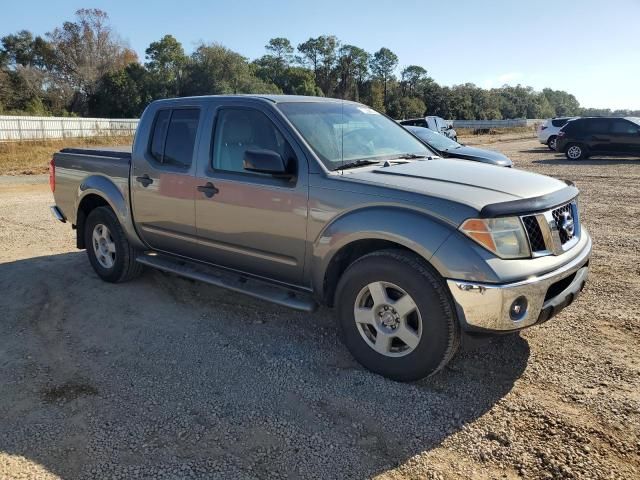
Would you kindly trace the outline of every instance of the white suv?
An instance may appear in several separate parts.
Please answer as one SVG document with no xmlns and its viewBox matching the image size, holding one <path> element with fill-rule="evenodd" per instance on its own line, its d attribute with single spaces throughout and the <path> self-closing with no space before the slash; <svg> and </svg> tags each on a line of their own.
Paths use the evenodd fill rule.
<svg viewBox="0 0 640 480">
<path fill-rule="evenodd" d="M 552 150 L 555 151 L 557 135 L 561 128 L 569 121 L 578 117 L 559 117 L 546 120 L 538 126 L 537 135 L 540 143 L 545 144 Z"/>
</svg>

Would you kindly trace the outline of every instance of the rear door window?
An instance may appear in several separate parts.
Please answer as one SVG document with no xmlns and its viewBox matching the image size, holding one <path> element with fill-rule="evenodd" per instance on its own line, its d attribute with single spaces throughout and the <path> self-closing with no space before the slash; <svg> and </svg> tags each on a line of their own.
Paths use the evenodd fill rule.
<svg viewBox="0 0 640 480">
<path fill-rule="evenodd" d="M 156 117 L 150 148 L 151 155 L 159 164 L 185 169 L 189 168 L 192 163 L 199 120 L 199 109 L 193 108 L 188 109 L 160 110 Z"/>
<path fill-rule="evenodd" d="M 561 127 L 565 125 L 568 121 L 568 119 L 553 119 L 551 122 L 554 127 Z"/>
<path fill-rule="evenodd" d="M 634 135 L 638 133 L 639 127 L 631 122 L 623 119 L 615 119 L 611 124 L 611 128 L 610 132 L 615 135 Z"/>
<path fill-rule="evenodd" d="M 168 130 L 165 146 L 163 163 L 184 168 L 188 168 L 192 162 L 196 136 L 198 125 L 199 113 L 199 109 L 179 109 L 181 110 L 173 110 Z"/>
</svg>

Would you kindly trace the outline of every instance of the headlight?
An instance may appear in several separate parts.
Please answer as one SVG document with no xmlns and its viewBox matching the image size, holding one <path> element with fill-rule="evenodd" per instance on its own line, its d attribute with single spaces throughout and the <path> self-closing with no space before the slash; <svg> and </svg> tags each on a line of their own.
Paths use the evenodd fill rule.
<svg viewBox="0 0 640 480">
<path fill-rule="evenodd" d="M 495 254 L 502 258 L 523 258 L 530 257 L 531 253 L 524 228 L 519 217 L 500 217 L 502 218 L 480 219 L 468 219 L 460 226 L 460 230 L 472 239 Z"/>
</svg>

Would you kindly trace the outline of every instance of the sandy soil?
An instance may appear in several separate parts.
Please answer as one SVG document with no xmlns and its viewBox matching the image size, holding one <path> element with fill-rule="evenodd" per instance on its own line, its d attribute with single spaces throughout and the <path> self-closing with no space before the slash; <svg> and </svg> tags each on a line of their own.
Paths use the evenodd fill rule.
<svg viewBox="0 0 640 480">
<path fill-rule="evenodd" d="M 59 478 L 452 478 L 640 478 L 640 160 L 598 159 L 571 163 L 533 140 L 514 140 L 490 144 L 510 156 L 517 167 L 575 181 L 581 190 L 582 220 L 595 240 L 590 281 L 581 299 L 550 322 L 517 335 L 467 344 L 453 362 L 436 377 L 413 384 L 398 384 L 369 373 L 356 364 L 338 340 L 331 312 L 299 313 L 151 270 L 130 284 L 104 284 L 93 273 L 83 252 L 75 250 L 72 229 L 53 220 L 47 208 L 53 201 L 44 177 L 0 179 L 0 412 L 0 478 L 38 479 Z"/>
</svg>

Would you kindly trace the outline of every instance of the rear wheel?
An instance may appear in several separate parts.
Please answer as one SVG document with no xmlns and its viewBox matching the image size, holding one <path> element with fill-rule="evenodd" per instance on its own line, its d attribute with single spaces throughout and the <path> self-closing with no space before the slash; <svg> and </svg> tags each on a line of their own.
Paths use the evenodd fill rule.
<svg viewBox="0 0 640 480">
<path fill-rule="evenodd" d="M 113 283 L 126 281 L 139 275 L 143 271 L 143 266 L 135 261 L 138 251 L 131 246 L 114 212 L 108 207 L 99 207 L 90 212 L 85 223 L 85 243 L 89 260 L 96 273 L 104 280 Z"/>
<path fill-rule="evenodd" d="M 413 381 L 435 373 L 443 367 L 453 356 L 458 348 L 460 335 L 457 321 L 446 285 L 435 271 L 416 255 L 399 250 L 384 250 L 366 255 L 353 263 L 341 277 L 337 290 L 337 302 L 340 328 L 343 341 L 355 358 L 369 370 L 398 381 Z"/>
<path fill-rule="evenodd" d="M 586 147 L 580 144 L 570 144 L 565 148 L 565 153 L 566 157 L 570 160 L 578 160 L 587 158 L 588 154 Z"/>
<path fill-rule="evenodd" d="M 551 136 L 548 140 L 547 144 L 549 149 L 553 151 L 557 150 L 556 149 L 557 137 L 555 136 Z"/>
</svg>

